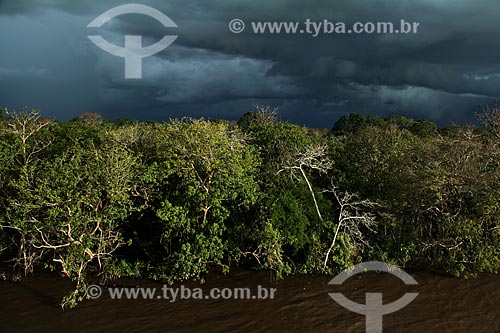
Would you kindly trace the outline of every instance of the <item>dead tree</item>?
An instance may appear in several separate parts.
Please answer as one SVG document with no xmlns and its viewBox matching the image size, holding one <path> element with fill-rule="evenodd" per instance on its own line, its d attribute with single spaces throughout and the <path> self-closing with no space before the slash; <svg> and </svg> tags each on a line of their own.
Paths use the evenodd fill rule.
<svg viewBox="0 0 500 333">
<path fill-rule="evenodd" d="M 347 233 L 351 240 L 359 244 L 368 245 L 363 236 L 363 233 L 360 228 L 366 228 L 372 231 L 376 224 L 375 216 L 368 211 L 380 205 L 370 200 L 359 200 L 356 194 L 354 194 L 347 192 L 341 192 L 332 184 L 331 188 L 325 191 L 333 194 L 339 206 L 338 222 L 332 242 L 325 256 L 324 265 L 326 267 L 330 254 L 336 243 L 339 234 L 342 230 Z"/>
<path fill-rule="evenodd" d="M 40 110 L 25 108 L 20 112 L 13 111 L 13 112 L 6 110 L 6 114 L 9 118 L 7 125 L 8 126 L 7 131 L 16 136 L 21 142 L 19 154 L 20 153 L 22 157 L 20 164 L 27 165 L 32 161 L 35 155 L 50 145 L 52 141 L 48 140 L 37 139 L 30 143 L 29 140 L 46 126 L 53 122 L 50 120 L 40 118 Z"/>
<path fill-rule="evenodd" d="M 306 170 L 310 169 L 318 171 L 322 173 L 326 173 L 333 168 L 333 162 L 328 157 L 326 153 L 327 148 L 326 144 L 321 146 L 310 146 L 303 152 L 297 153 L 294 157 L 292 163 L 294 165 L 287 166 L 279 170 L 278 174 L 286 170 L 291 171 L 291 177 L 297 180 L 301 178 L 305 181 L 311 194 L 317 214 L 320 220 L 323 221 L 323 218 L 318 206 L 317 200 L 310 180 L 307 175 Z"/>
</svg>

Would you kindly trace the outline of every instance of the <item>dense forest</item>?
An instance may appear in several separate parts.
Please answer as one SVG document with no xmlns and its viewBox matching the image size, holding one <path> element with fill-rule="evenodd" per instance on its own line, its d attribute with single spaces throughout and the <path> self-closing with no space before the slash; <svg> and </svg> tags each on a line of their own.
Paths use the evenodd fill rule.
<svg viewBox="0 0 500 333">
<path fill-rule="evenodd" d="M 500 113 L 497 107 L 483 109 L 477 116 L 481 127 L 453 126 L 438 128 L 434 123 L 395 116 L 385 118 L 355 114 L 343 116 L 330 130 L 311 129 L 280 121 L 276 112 L 266 107 L 258 107 L 256 111 L 247 113 L 238 122 L 184 118 L 163 123 L 126 120 L 104 121 L 98 114 L 88 113 L 65 123 L 42 118 L 37 110 L 26 109 L 20 112 L 3 111 L 0 115 L 0 256 L 14 271 L 17 279 L 41 270 L 53 270 L 75 281 L 75 290 L 63 300 L 63 306 L 73 306 L 83 298 L 86 284 L 97 279 L 107 284 L 125 275 L 172 282 L 190 279 L 201 279 L 211 270 L 227 271 L 235 266 L 273 271 L 278 277 L 299 273 L 335 273 L 361 261 L 380 260 L 410 268 L 431 270 L 466 277 L 482 272 L 496 272 L 500 266 Z"/>
</svg>

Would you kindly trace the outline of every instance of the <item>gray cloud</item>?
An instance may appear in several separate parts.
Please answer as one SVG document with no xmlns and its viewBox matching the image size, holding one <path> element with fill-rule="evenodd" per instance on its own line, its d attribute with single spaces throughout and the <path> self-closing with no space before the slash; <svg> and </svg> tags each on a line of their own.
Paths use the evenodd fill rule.
<svg viewBox="0 0 500 333">
<path fill-rule="evenodd" d="M 166 34 L 178 34 L 178 40 L 165 51 L 143 61 L 144 79 L 138 82 L 123 80 L 123 60 L 102 52 L 88 41 L 86 24 L 103 11 L 124 2 L 120 1 L 100 1 L 72 2 L 59 0 L 0 0 L 0 37 L 11 45 L 0 57 L 0 104 L 14 105 L 31 103 L 46 108 L 56 116 L 64 118 L 93 108 L 105 115 L 153 118 L 163 118 L 181 113 L 233 118 L 241 112 L 233 112 L 237 106 L 248 111 L 255 102 L 281 106 L 284 116 L 293 121 L 329 127 L 342 113 L 353 112 L 389 114 L 396 113 L 432 119 L 443 124 L 449 121 L 469 121 L 477 106 L 495 99 L 500 81 L 500 47 L 496 41 L 500 28 L 497 23 L 500 12 L 500 4 L 495 0 L 483 0 L 479 3 L 466 0 L 419 0 L 408 2 L 381 0 L 301 1 L 297 0 L 257 1 L 201 0 L 141 1 L 164 12 L 177 23 L 178 28 L 167 30 L 149 18 L 127 15 L 102 27 L 102 35 L 117 44 L 123 43 L 123 34 L 142 34 L 148 43 L 153 43 Z M 354 22 L 359 21 L 389 21 L 397 23 L 402 19 L 421 22 L 418 35 L 326 35 L 314 38 L 306 35 L 254 35 L 248 32 L 236 35 L 228 32 L 227 23 L 237 17 L 245 20 L 248 26 L 251 21 L 300 21 L 306 19 Z M 23 90 L 27 79 L 31 88 L 28 94 Z M 71 99 L 77 104 L 68 111 Z"/>
</svg>

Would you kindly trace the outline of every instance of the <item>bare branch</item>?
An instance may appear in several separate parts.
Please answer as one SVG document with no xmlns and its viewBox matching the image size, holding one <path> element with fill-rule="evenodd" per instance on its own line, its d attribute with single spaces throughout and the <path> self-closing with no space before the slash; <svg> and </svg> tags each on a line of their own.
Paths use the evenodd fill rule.
<svg viewBox="0 0 500 333">
<path fill-rule="evenodd" d="M 342 229 L 346 231 L 350 238 L 355 242 L 359 242 L 367 246 L 368 246 L 367 242 L 364 240 L 363 233 L 360 229 L 360 227 L 364 227 L 372 231 L 377 223 L 374 215 L 366 210 L 380 206 L 378 203 L 367 200 L 356 200 L 357 196 L 348 192 L 339 193 L 337 187 L 332 184 L 331 188 L 325 191 L 333 194 L 340 207 L 339 209 L 338 222 L 332 242 L 325 256 L 324 265 L 326 267 L 330 254 L 336 243 L 339 234 Z"/>
<path fill-rule="evenodd" d="M 289 170 L 293 178 L 297 179 L 301 178 L 296 175 L 296 171 L 299 171 L 301 176 L 305 181 L 311 194 L 317 214 L 320 220 L 323 221 L 323 218 L 318 206 L 317 200 L 311 183 L 306 173 L 306 169 L 311 169 L 316 170 L 322 173 L 326 173 L 333 168 L 333 162 L 328 157 L 326 151 L 328 150 L 326 145 L 317 146 L 311 145 L 303 152 L 296 153 L 293 159 L 293 165 L 287 166 L 277 171 L 278 174 L 285 170 Z"/>
</svg>

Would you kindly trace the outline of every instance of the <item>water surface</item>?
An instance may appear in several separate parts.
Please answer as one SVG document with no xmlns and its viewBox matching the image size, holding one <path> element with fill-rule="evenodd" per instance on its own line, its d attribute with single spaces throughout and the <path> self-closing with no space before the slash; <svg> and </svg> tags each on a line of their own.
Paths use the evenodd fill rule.
<svg viewBox="0 0 500 333">
<path fill-rule="evenodd" d="M 324 276 L 293 276 L 276 282 L 265 272 L 238 271 L 225 276 L 211 276 L 202 289 L 247 287 L 255 289 L 259 286 L 277 288 L 275 300 L 178 300 L 172 303 L 167 300 L 112 300 L 105 294 L 97 300 L 86 300 L 74 309 L 63 311 L 58 307 L 59 299 L 72 287 L 69 282 L 56 276 L 41 274 L 18 284 L 4 282 L 0 283 L 0 301 L 2 308 L 0 315 L 0 332 L 315 332 L 365 332 L 365 317 L 348 311 L 336 303 L 328 296 L 328 292 L 341 292 L 354 301 L 364 303 L 366 292 L 381 292 L 384 296 L 384 303 L 396 300 L 406 292 L 418 292 L 419 296 L 408 306 L 397 312 L 383 317 L 384 332 L 500 332 L 500 276 L 484 274 L 475 279 L 465 280 L 427 273 L 411 274 L 418 282 L 419 286 L 406 286 L 396 278 L 386 273 L 370 273 L 353 277 L 341 286 L 327 285 L 332 277 Z M 162 288 L 162 284 L 136 280 L 120 281 L 121 285 Z M 187 287 L 201 287 L 196 282 L 183 284 Z"/>
</svg>

